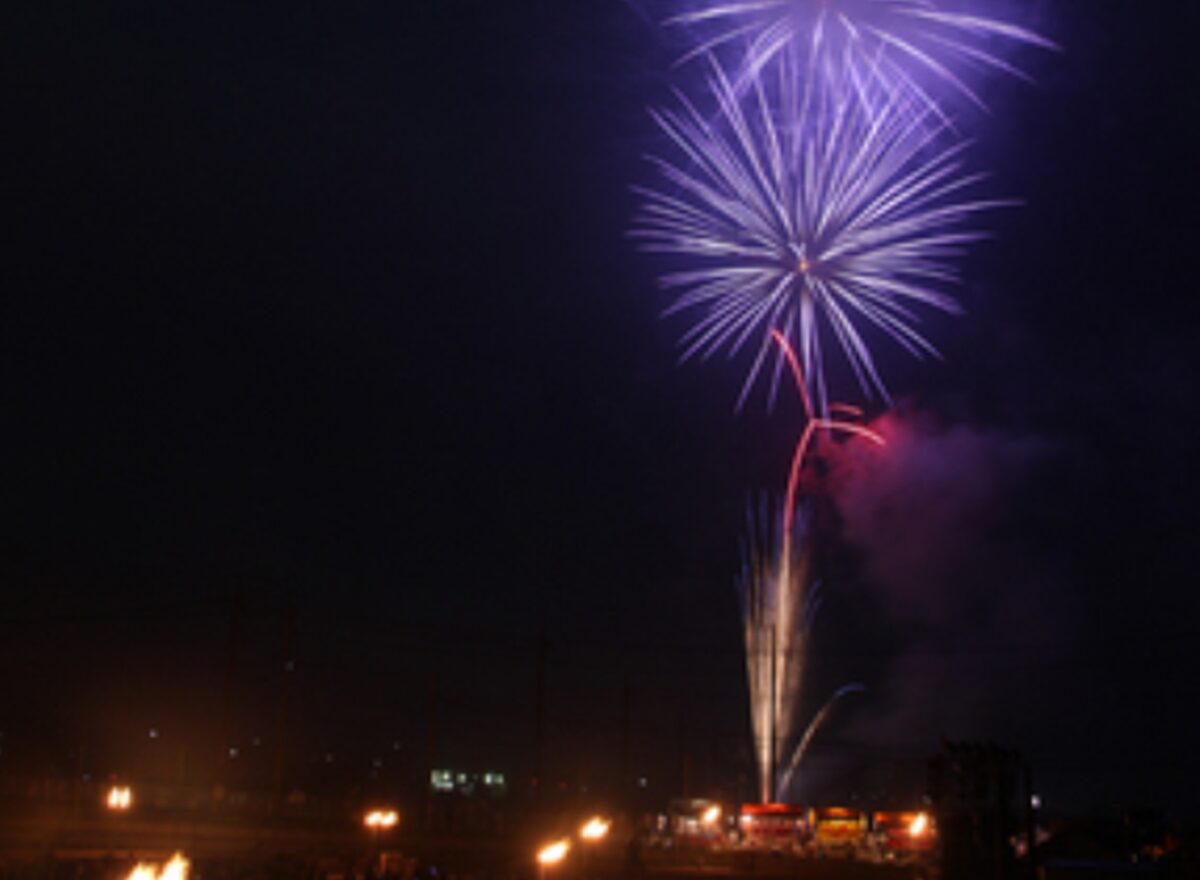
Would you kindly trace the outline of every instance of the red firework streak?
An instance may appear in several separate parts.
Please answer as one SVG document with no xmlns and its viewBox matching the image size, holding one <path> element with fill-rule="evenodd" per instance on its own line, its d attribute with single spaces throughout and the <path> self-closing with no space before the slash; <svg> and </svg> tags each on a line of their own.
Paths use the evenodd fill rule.
<svg viewBox="0 0 1200 880">
<path fill-rule="evenodd" d="M 778 329 L 772 328 L 771 336 L 780 347 L 789 365 L 805 411 L 805 426 L 794 452 L 790 469 L 783 515 L 783 559 L 790 559 L 792 529 L 794 522 L 796 496 L 804 463 L 817 431 L 837 432 L 862 437 L 879 446 L 885 445 L 885 440 L 880 434 L 852 419 L 861 419 L 863 414 L 861 409 L 847 404 L 835 403 L 829 406 L 830 417 L 816 418 L 800 364 L 788 339 Z"/>
</svg>

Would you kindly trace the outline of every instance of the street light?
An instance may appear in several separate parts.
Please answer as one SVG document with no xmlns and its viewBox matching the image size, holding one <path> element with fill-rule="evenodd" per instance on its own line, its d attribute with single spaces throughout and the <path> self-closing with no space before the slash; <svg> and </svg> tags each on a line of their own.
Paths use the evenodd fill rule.
<svg viewBox="0 0 1200 880">
<path fill-rule="evenodd" d="M 922 812 L 917 815 L 910 824 L 909 830 L 910 836 L 915 838 L 924 835 L 928 829 L 929 825 L 928 815 Z"/>
<path fill-rule="evenodd" d="M 716 825 L 720 818 L 722 813 L 720 805 L 712 805 L 705 810 L 701 816 L 701 823 L 706 826 L 710 827 Z"/>
<path fill-rule="evenodd" d="M 399 814 L 393 809 L 375 809 L 364 814 L 363 821 L 365 827 L 371 832 L 373 848 L 376 852 L 372 854 L 373 858 L 379 858 L 381 872 L 384 867 L 384 856 L 379 850 L 379 839 L 381 834 L 396 827 L 399 822 Z"/>
<path fill-rule="evenodd" d="M 564 838 L 547 845 L 538 851 L 536 858 L 538 865 L 538 880 L 544 880 L 547 869 L 559 865 L 565 858 L 572 845 L 568 839 Z"/>
<path fill-rule="evenodd" d="M 132 803 L 132 795 L 130 787 L 126 786 L 111 786 L 106 796 L 105 803 L 107 808 L 112 811 L 122 812 L 128 810 Z"/>
<path fill-rule="evenodd" d="M 579 834 L 581 840 L 586 844 L 597 845 L 608 836 L 611 824 L 610 820 L 595 815 L 580 827 Z M 584 872 L 589 874 L 589 849 L 585 849 L 582 854 Z"/>
</svg>

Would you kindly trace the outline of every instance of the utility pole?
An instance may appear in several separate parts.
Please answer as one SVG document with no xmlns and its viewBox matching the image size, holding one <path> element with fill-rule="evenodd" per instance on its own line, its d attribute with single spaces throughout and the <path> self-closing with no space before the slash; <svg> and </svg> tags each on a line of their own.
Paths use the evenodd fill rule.
<svg viewBox="0 0 1200 880">
<path fill-rule="evenodd" d="M 283 656 L 279 673 L 279 698 L 276 721 L 274 783 L 276 808 L 282 810 L 284 802 L 284 775 L 286 760 L 288 721 L 288 704 L 291 678 L 295 668 L 295 644 L 296 612 L 294 606 L 289 606 L 284 613 Z"/>
<path fill-rule="evenodd" d="M 770 692 L 768 733 L 769 737 L 769 770 L 767 795 L 769 804 L 776 802 L 777 769 L 777 671 L 775 641 L 776 634 L 774 626 L 769 630 L 770 670 Z"/>
<path fill-rule="evenodd" d="M 427 829 L 431 829 L 433 825 L 433 781 L 434 763 L 436 759 L 436 745 L 438 714 L 438 671 L 435 659 L 435 664 L 431 671 L 430 677 L 426 737 L 426 770 L 424 782 L 425 792 L 425 813 Z"/>
<path fill-rule="evenodd" d="M 540 803 L 541 793 L 544 787 L 545 713 L 545 689 L 546 659 L 548 644 L 543 627 L 538 639 L 536 653 L 535 688 L 535 736 L 534 777 L 535 795 Z"/>
<path fill-rule="evenodd" d="M 1035 796 L 1033 784 L 1033 772 L 1031 763 L 1025 762 L 1023 766 L 1023 783 L 1025 802 L 1025 812 L 1027 844 L 1026 858 L 1028 875 L 1032 880 L 1036 880 L 1038 873 L 1036 854 L 1036 825 L 1037 805 L 1034 800 Z"/>
<path fill-rule="evenodd" d="M 624 675 L 622 701 L 621 734 L 620 772 L 617 796 L 619 804 L 624 807 L 630 779 L 630 733 L 631 711 L 631 691 L 629 675 L 627 671 Z"/>
<path fill-rule="evenodd" d="M 225 649 L 224 675 L 221 712 L 220 734 L 222 741 L 212 756 L 215 771 L 213 783 L 225 787 L 229 780 L 229 763 L 227 750 L 235 737 L 234 707 L 237 691 L 237 671 L 246 609 L 240 593 L 230 593 L 227 598 L 228 628 Z"/>
<path fill-rule="evenodd" d="M 685 710 L 681 707 L 678 718 L 678 743 L 680 770 L 681 797 L 685 798 L 689 797 L 689 770 L 688 765 L 687 742 L 686 715 Z"/>
</svg>

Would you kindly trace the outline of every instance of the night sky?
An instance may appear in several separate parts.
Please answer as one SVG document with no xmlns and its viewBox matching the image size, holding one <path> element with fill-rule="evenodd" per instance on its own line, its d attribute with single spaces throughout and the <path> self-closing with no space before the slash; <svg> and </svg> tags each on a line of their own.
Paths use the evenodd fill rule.
<svg viewBox="0 0 1200 880">
<path fill-rule="evenodd" d="M 732 784 L 746 768 L 748 738 L 735 578 L 748 493 L 779 488 L 802 413 L 785 395 L 772 413 L 761 394 L 732 411 L 746 363 L 676 364 L 680 322 L 661 318 L 660 261 L 636 251 L 626 234 L 637 203 L 629 185 L 655 179 L 642 154 L 663 147 L 645 108 L 699 85 L 697 69 L 672 67 L 677 40 L 651 24 L 663 10 L 617 0 L 447 3 L 162 5 L 32 4 L 3 16 L 3 183 L 6 214 L 0 347 L 3 466 L 0 772 L 137 770 L 150 726 L 194 753 L 272 743 L 286 725 L 289 775 L 305 786 L 360 780 L 376 756 L 397 767 L 422 768 L 431 745 L 439 764 L 530 773 L 539 651 L 545 659 L 548 777 L 578 785 L 615 772 L 625 703 L 633 739 L 629 768 L 664 796 L 680 789 L 679 754 L 686 753 L 692 786 Z M 921 364 L 884 350 L 897 408 L 871 410 L 894 440 L 885 462 L 845 449 L 827 454 L 826 605 L 816 639 L 808 712 L 843 681 L 865 683 L 814 746 L 806 796 L 912 788 L 942 736 L 997 740 L 1030 756 L 1049 803 L 1073 809 L 1160 805 L 1186 813 L 1200 769 L 1188 718 L 1197 699 L 1196 496 L 1197 198 L 1200 13 L 1190 4 L 1075 1 L 1013 4 L 1066 51 L 1019 55 L 1037 84 L 995 78 L 985 86 L 991 112 L 963 116 L 989 190 L 1023 202 L 987 219 L 993 235 L 964 263 L 966 317 L 931 324 L 946 360 Z"/>
</svg>

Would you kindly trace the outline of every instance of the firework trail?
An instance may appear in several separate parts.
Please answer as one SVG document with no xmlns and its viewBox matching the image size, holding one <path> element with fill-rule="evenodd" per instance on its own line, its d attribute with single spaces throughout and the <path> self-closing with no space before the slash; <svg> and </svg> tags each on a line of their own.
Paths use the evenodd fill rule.
<svg viewBox="0 0 1200 880">
<path fill-rule="evenodd" d="M 790 344 L 777 330 L 770 332 L 790 370 L 805 407 L 806 424 L 794 451 L 784 502 L 778 516 L 772 517 L 765 499 L 748 513 L 748 536 L 743 546 L 743 568 L 739 579 L 753 736 L 759 775 L 760 798 L 765 802 L 788 784 L 811 740 L 830 712 L 834 699 L 861 686 L 853 685 L 839 691 L 803 732 L 782 777 L 775 772 L 780 754 L 795 741 L 795 722 L 802 692 L 808 639 L 821 604 L 818 585 L 809 586 L 811 579 L 810 517 L 806 507 L 798 503 L 799 478 L 818 433 L 858 436 L 880 446 L 885 442 L 879 434 L 847 418 L 817 418 L 813 414 L 801 366 Z M 831 409 L 854 416 L 856 410 L 835 405 Z M 780 523 L 772 541 L 772 523 Z"/>
<path fill-rule="evenodd" d="M 1056 44 L 1032 31 L 995 18 L 944 10 L 933 0 L 689 0 L 686 10 L 667 20 L 669 24 L 694 27 L 704 34 L 700 43 L 684 60 L 732 45 L 744 46 L 739 68 L 739 82 L 750 82 L 774 61 L 788 55 L 810 77 L 837 81 L 847 75 L 858 82 L 876 79 L 890 87 L 904 87 L 928 104 L 935 105 L 929 85 L 944 82 L 982 108 L 983 101 L 956 70 L 961 68 L 1002 72 L 1027 78 L 991 46 L 998 43 L 1008 48 L 1023 45 L 1056 50 Z"/>
<path fill-rule="evenodd" d="M 815 735 L 824 724 L 837 702 L 844 697 L 851 694 L 865 692 L 865 687 L 860 684 L 852 683 L 842 687 L 835 692 L 813 718 L 800 739 L 786 768 L 780 776 L 779 791 L 787 791 L 801 762 L 807 751 Z"/>
<path fill-rule="evenodd" d="M 740 408 L 769 360 L 773 327 L 799 349 L 808 398 L 820 414 L 828 412 L 824 352 L 830 338 L 852 369 L 864 394 L 889 399 L 867 338 L 882 335 L 917 357 L 938 354 L 918 328 L 921 309 L 957 313 L 958 306 L 947 290 L 959 281 L 954 263 L 966 244 L 984 236 L 967 225 L 976 213 L 1008 202 L 964 196 L 984 176 L 964 171 L 965 146 L 927 106 L 902 91 L 866 86 L 859 92 L 810 83 L 797 88 L 782 66 L 771 93 L 759 78 L 741 95 L 715 60 L 707 83 L 718 110 L 711 121 L 680 94 L 680 108 L 652 114 L 679 153 L 678 159 L 651 158 L 668 186 L 638 189 L 644 200 L 632 233 L 643 249 L 685 259 L 686 267 L 664 274 L 660 283 L 674 294 L 666 314 L 687 313 L 693 321 L 681 338 L 681 359 L 708 358 L 722 350 L 731 358 L 750 345 L 754 353 L 736 406 Z M 773 401 L 784 362 L 783 353 L 775 353 L 768 398 Z"/>
</svg>

